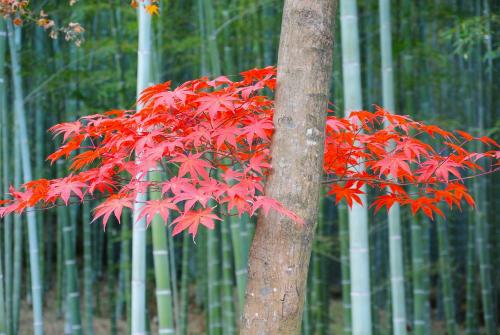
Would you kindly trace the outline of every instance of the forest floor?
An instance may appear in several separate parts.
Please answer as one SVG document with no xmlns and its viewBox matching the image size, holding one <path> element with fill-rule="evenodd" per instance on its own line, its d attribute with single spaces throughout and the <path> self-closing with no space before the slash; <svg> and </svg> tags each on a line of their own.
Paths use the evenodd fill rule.
<svg viewBox="0 0 500 335">
<path fill-rule="evenodd" d="M 55 297 L 55 292 L 48 292 L 45 297 L 44 314 L 44 326 L 45 334 L 50 335 L 65 335 L 65 322 L 64 317 L 57 307 L 57 301 Z M 111 334 L 111 325 L 110 318 L 101 316 L 106 314 L 109 309 L 108 300 L 105 292 L 100 292 L 101 300 L 99 306 L 95 306 L 95 314 L 93 322 L 95 335 L 107 335 Z M 20 321 L 19 328 L 19 335 L 32 335 L 33 331 L 32 306 L 24 299 L 21 303 Z M 194 313 L 190 316 L 189 335 L 197 335 L 204 334 L 204 313 Z M 124 320 L 117 320 L 117 335 L 123 335 L 127 334 L 127 322 Z M 150 319 L 151 329 L 151 334 L 157 334 L 156 318 Z M 84 319 L 82 322 L 85 328 Z"/>
<path fill-rule="evenodd" d="M 64 328 L 64 315 L 61 316 L 57 309 L 57 305 L 54 292 L 49 292 L 45 298 L 46 304 L 44 307 L 44 324 L 45 334 L 52 335 L 65 335 Z M 102 299 L 102 304 L 96 307 L 96 316 L 94 316 L 94 335 L 107 335 L 111 334 L 111 325 L 109 317 L 100 317 L 99 314 L 105 314 L 108 309 L 107 303 L 108 299 Z M 189 323 L 189 335 L 200 335 L 205 334 L 205 313 L 201 312 L 196 308 L 190 308 Z M 32 335 L 32 312 L 31 305 L 24 299 L 21 304 L 20 323 L 19 335 Z M 338 334 L 342 334 L 342 308 L 341 301 L 333 300 L 330 307 L 332 324 L 330 326 L 333 335 Z M 127 324 L 125 320 L 118 320 L 117 325 L 117 335 L 123 335 L 127 334 Z M 441 322 L 433 322 L 433 334 L 445 334 L 444 324 Z M 157 334 L 156 323 L 156 318 L 150 320 L 151 324 L 151 334 Z M 462 328 L 458 334 L 463 334 Z M 106 297 L 105 294 L 100 296 Z"/>
</svg>

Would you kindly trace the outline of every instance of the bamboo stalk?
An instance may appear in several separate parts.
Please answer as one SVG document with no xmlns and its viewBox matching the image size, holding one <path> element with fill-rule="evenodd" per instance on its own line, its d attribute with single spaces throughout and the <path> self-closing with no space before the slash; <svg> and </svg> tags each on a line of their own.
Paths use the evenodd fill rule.
<svg viewBox="0 0 500 335">
<path fill-rule="evenodd" d="M 2 163 L 2 172 L 8 170 L 7 161 L 8 156 L 7 151 L 7 139 L 8 135 L 6 103 L 5 67 L 6 39 L 6 34 L 5 21 L 0 18 L 0 106 L 1 140 L 3 141 L 1 149 L 2 153 L 1 159 Z M 12 246 L 7 247 L 2 251 L 0 247 L 0 335 L 6 335 L 10 330 L 9 326 L 10 322 L 10 304 L 6 304 L 6 282 L 11 279 L 6 279 L 4 273 L 5 269 L 3 265 L 4 261 L 2 257 L 6 251 L 10 254 Z M 6 235 L 7 232 L 11 233 L 6 226 L 3 237 L 4 243 L 11 241 L 11 235 Z M 8 180 L 6 176 L 4 176 L 5 179 L 0 181 L 4 186 L 0 188 L 3 192 L 7 188 Z M 7 261 L 7 256 L 5 256 L 5 261 Z M 11 224 L 9 223 L 10 229 L 11 231 Z M 4 217 L 4 225 L 6 221 Z"/>
<path fill-rule="evenodd" d="M 43 101 L 41 96 L 37 96 L 35 103 L 35 124 L 37 125 L 34 130 L 35 130 L 35 179 L 43 178 L 43 166 L 45 158 L 44 155 L 44 145 L 45 141 L 44 134 L 45 129 L 44 122 Z M 41 62 L 42 57 L 44 57 L 44 42 L 45 33 L 40 26 L 35 30 L 35 52 L 38 58 L 37 61 Z M 44 279 L 46 274 L 46 266 L 45 243 L 40 243 L 40 272 L 42 287 L 42 296 L 45 292 L 47 283 Z M 45 241 L 45 235 L 46 229 L 44 229 L 44 211 L 37 211 L 36 218 L 38 227 L 39 241 Z M 42 74 L 38 74 L 36 80 L 39 86 L 43 78 Z"/>
<path fill-rule="evenodd" d="M 247 278 L 247 264 L 245 254 L 246 250 L 245 242 L 241 235 L 241 232 L 243 228 L 241 222 L 243 220 L 247 221 L 248 218 L 245 215 L 237 219 L 231 216 L 226 219 L 230 222 L 231 240 L 233 249 L 234 265 L 236 283 L 237 289 L 239 312 L 242 312 L 245 299 L 245 293 Z"/>
<path fill-rule="evenodd" d="M 219 248 L 219 244 L 218 229 L 206 231 L 206 238 L 207 240 L 206 245 L 207 267 L 207 295 L 208 329 L 208 335 L 221 335 L 222 331 L 220 293 L 220 283 L 221 279 L 220 275 Z"/>
<path fill-rule="evenodd" d="M 423 233 L 421 225 L 417 217 L 413 217 L 411 221 L 411 238 L 412 260 L 413 290 L 413 298 L 414 304 L 413 308 L 414 312 L 413 323 L 413 327 L 415 335 L 422 335 L 426 334 L 425 306 L 426 306 L 428 296 L 424 284 L 424 276 L 426 272 L 424 270 L 423 246 L 422 235 Z"/>
<path fill-rule="evenodd" d="M 479 333 L 477 327 L 477 287 L 476 282 L 477 266 L 476 259 L 475 236 L 475 223 L 473 217 L 472 209 L 469 213 L 469 219 L 467 232 L 467 236 L 466 277 L 466 307 L 465 334 L 470 335 L 474 335 Z"/>
<path fill-rule="evenodd" d="M 2 191 L 7 195 L 9 184 L 10 172 L 8 144 L 9 134 L 9 122 L 7 112 L 5 65 L 5 56 L 7 44 L 7 33 L 4 19 L 0 19 L 0 101 L 2 132 L 2 162 L 3 186 Z M 4 330 L 6 334 L 12 334 L 12 237 L 13 233 L 12 228 L 12 217 L 7 216 L 3 218 L 4 234 L 4 254 L 4 272 L 3 270 L 4 277 L 1 284 L 4 288 L 4 321 L 5 323 Z"/>
<path fill-rule="evenodd" d="M 175 332 L 174 323 L 174 317 L 171 285 L 170 265 L 169 252 L 167 244 L 167 231 L 165 227 L 166 224 L 158 214 L 151 221 L 152 230 L 153 254 L 156 288 L 155 292 L 158 314 L 158 330 L 159 334 L 172 334 Z M 150 177 L 152 181 L 159 182 L 163 179 L 160 171 L 155 170 L 150 172 Z M 161 199 L 161 192 L 157 191 L 150 191 L 150 198 L 153 200 Z"/>
<path fill-rule="evenodd" d="M 141 192 L 137 196 L 133 211 L 132 264 L 132 276 L 131 317 L 131 331 L 132 335 L 142 335 L 147 331 L 146 320 L 146 223 L 145 218 L 137 220 L 147 196 Z M 151 1 L 147 0 L 139 4 L 138 9 L 138 20 L 139 38 L 138 45 L 137 96 L 149 85 L 152 78 L 151 73 L 151 15 L 146 11 L 145 6 L 149 5 Z"/>
<path fill-rule="evenodd" d="M 116 289 L 115 291 L 116 283 L 113 281 L 116 277 L 116 271 L 114 249 L 114 245 L 116 237 L 116 229 L 113 225 L 109 225 L 106 232 L 107 254 L 107 278 L 108 290 L 107 294 L 108 298 L 108 315 L 110 319 L 110 335 L 117 335 L 117 320 L 116 313 L 114 313 L 116 306 Z"/>
<path fill-rule="evenodd" d="M 190 244 L 191 240 L 189 234 L 184 234 L 183 238 L 182 251 L 181 276 L 180 305 L 180 323 L 178 328 L 180 335 L 188 335 L 188 325 L 189 320 L 188 316 L 189 298 L 189 263 L 191 252 Z"/>
<path fill-rule="evenodd" d="M 12 295 L 12 334 L 17 334 L 19 329 L 20 302 L 21 298 L 22 267 L 23 233 L 22 220 L 22 216 L 14 216 L 14 239 L 13 262 Z M 14 134 L 14 185 L 16 186 L 20 185 L 22 179 L 21 160 L 18 136 Z"/>
<path fill-rule="evenodd" d="M 343 335 L 349 335 L 352 333 L 351 314 L 351 293 L 350 295 L 351 287 L 350 272 L 349 249 L 349 238 L 348 215 L 348 209 L 345 203 L 339 203 L 337 208 L 338 212 L 339 231 L 340 249 L 341 275 L 342 301 L 343 317 Z"/>
<path fill-rule="evenodd" d="M 79 290 L 77 282 L 77 274 L 74 244 L 74 230 L 72 222 L 69 218 L 69 214 L 68 209 L 63 209 L 66 215 L 63 228 L 63 235 L 65 259 L 65 271 L 67 303 L 67 309 L 69 312 L 72 334 L 78 335 L 82 333 L 80 310 L 80 305 Z"/>
<path fill-rule="evenodd" d="M 94 309 L 93 298 L 94 290 L 93 288 L 94 276 L 92 264 L 92 242 L 90 216 L 90 207 L 88 202 L 84 202 L 82 206 L 83 236 L 83 257 L 84 269 L 83 271 L 84 275 L 83 279 L 84 293 L 83 303 L 84 302 L 85 319 L 84 317 L 85 333 L 88 335 L 94 335 L 94 327 L 93 323 Z"/>
<path fill-rule="evenodd" d="M 368 226 L 368 218 L 366 206 L 367 202 L 366 193 L 361 196 L 362 205 L 355 203 L 349 211 L 349 235 L 350 257 L 351 296 L 352 310 L 352 334 L 357 335 L 370 335 L 372 331 L 369 261 Z M 344 108 L 346 117 L 352 110 L 360 110 L 362 106 L 359 41 L 357 7 L 357 1 L 340 0 L 340 9 L 341 33 L 344 93 Z M 357 169 L 364 169 L 362 165 Z"/>
<path fill-rule="evenodd" d="M 4 288 L 4 281 L 5 281 L 3 269 L 3 266 L 2 253 L 0 248 L 0 335 L 6 335 L 6 317 L 5 313 L 6 309 L 5 301 Z M 1 51 L 1 46 L 0 49 Z"/>
<path fill-rule="evenodd" d="M 455 302 L 453 288 L 453 280 L 451 274 L 451 259 L 449 249 L 449 245 L 448 234 L 446 225 L 446 221 L 439 219 L 437 221 L 437 229 L 439 248 L 439 267 L 444 308 L 447 334 L 452 335 L 457 334 L 457 330 L 455 310 Z"/>
<path fill-rule="evenodd" d="M 318 213 L 318 217 L 315 236 L 317 236 L 314 241 L 311 265 L 310 282 L 309 280 L 311 291 L 311 299 L 309 307 L 311 311 L 311 316 L 314 334 L 321 335 L 325 334 L 327 327 L 325 323 L 327 319 L 328 311 L 329 297 L 324 294 L 324 288 L 323 275 L 326 269 L 323 265 L 323 258 L 320 252 L 321 245 L 319 237 L 320 239 L 324 235 L 325 219 L 325 197 L 324 192 L 321 193 L 320 205 Z"/>
<path fill-rule="evenodd" d="M 230 221 L 225 218 L 221 225 L 221 236 L 222 258 L 222 279 L 221 292 L 223 333 L 223 335 L 229 335 L 236 334 L 236 329 L 233 292 L 233 276 L 234 272 L 232 264 L 231 241 L 229 230 Z"/>
<path fill-rule="evenodd" d="M 389 239 L 390 273 L 392 315 L 393 335 L 406 335 L 406 313 L 403 258 L 403 248 L 399 204 L 395 203 L 390 209 L 388 215 Z M 395 113 L 394 78 L 393 73 L 392 46 L 391 17 L 390 0 L 379 0 L 380 28 L 380 39 L 382 59 L 382 63 L 383 107 L 391 113 Z M 390 147 L 394 147 L 394 142 Z"/>
<path fill-rule="evenodd" d="M 23 180 L 28 181 L 32 180 L 32 175 L 29 150 L 28 137 L 23 99 L 24 96 L 22 86 L 19 52 L 21 32 L 19 27 L 14 28 L 11 22 L 8 22 L 9 40 L 9 46 L 11 57 L 13 80 L 15 106 L 16 122 L 19 132 L 22 162 Z M 29 242 L 30 250 L 30 264 L 31 284 L 33 304 L 33 330 L 35 335 L 39 335 L 43 334 L 43 315 L 42 294 L 40 278 L 38 236 L 35 211 L 28 209 L 27 213 Z"/>
</svg>

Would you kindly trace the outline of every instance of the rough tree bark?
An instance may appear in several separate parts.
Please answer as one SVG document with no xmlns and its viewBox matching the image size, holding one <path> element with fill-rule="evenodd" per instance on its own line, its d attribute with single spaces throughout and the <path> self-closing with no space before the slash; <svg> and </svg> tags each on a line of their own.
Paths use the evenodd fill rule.
<svg viewBox="0 0 500 335">
<path fill-rule="evenodd" d="M 273 212 L 266 217 L 260 215 L 249 257 L 249 270 L 245 304 L 240 327 L 240 335 L 299 334 L 304 301 L 307 273 L 319 204 L 324 146 L 324 132 L 332 62 L 334 11 L 336 7 L 336 0 L 286 0 L 284 6 L 278 60 L 276 107 L 274 119 L 276 129 L 271 147 L 273 171 L 267 183 L 266 194 L 276 199 L 305 220 L 304 226 Z"/>
</svg>

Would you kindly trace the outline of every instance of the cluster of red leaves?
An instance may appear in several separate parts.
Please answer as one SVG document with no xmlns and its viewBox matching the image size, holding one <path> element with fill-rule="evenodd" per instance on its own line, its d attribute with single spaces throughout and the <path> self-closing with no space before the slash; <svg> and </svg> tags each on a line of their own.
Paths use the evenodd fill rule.
<svg viewBox="0 0 500 335">
<path fill-rule="evenodd" d="M 500 146 L 492 139 L 487 137 L 477 138 L 466 132 L 458 130 L 452 133 L 434 125 L 428 125 L 413 120 L 407 116 L 394 115 L 376 106 L 376 112 L 356 111 L 352 112 L 349 118 L 343 119 L 328 116 L 325 149 L 325 159 L 324 168 L 331 184 L 330 194 L 334 194 L 337 202 L 344 198 L 351 207 L 354 201 L 363 204 L 359 195 L 364 193 L 363 186 L 367 185 L 381 191 L 371 205 L 377 211 L 384 207 L 388 209 L 395 203 L 410 206 L 413 215 L 420 210 L 432 220 L 435 213 L 444 217 L 443 211 L 437 205 L 444 201 L 450 208 L 461 207 L 462 200 L 474 207 L 474 201 L 464 184 L 464 180 L 497 171 L 500 151 L 492 150 L 480 153 L 469 151 L 465 148 L 479 143 L 483 146 L 489 146 L 495 149 Z M 488 161 L 491 167 L 485 170 L 478 160 Z"/>
<path fill-rule="evenodd" d="M 169 82 L 150 87 L 143 92 L 138 102 L 141 108 L 138 112 L 118 110 L 83 117 L 77 121 L 59 124 L 51 128 L 55 136 L 62 135 L 63 145 L 47 158 L 53 163 L 61 158 L 71 159 L 70 175 L 60 179 L 31 181 L 10 192 L 14 199 L 0 209 L 0 214 L 19 213 L 38 204 L 47 207 L 76 198 L 83 202 L 87 198 L 104 197 L 104 201 L 96 208 L 94 219 L 102 218 L 104 225 L 113 214 L 119 222 L 123 208 L 132 208 L 138 194 L 150 191 L 160 192 L 162 198 L 144 202 L 138 216 L 149 221 L 158 214 L 166 221 L 173 212 L 174 235 L 186 229 L 195 236 L 200 224 L 212 229 L 219 216 L 233 213 L 253 215 L 260 208 L 267 214 L 271 208 L 300 222 L 298 217 L 275 200 L 264 196 L 264 184 L 271 168 L 270 143 L 274 128 L 273 123 L 274 101 L 261 93 L 264 89 L 275 90 L 275 67 L 243 71 L 241 81 L 234 82 L 224 76 L 211 80 L 205 78 L 189 81 L 174 89 Z M 436 204 L 442 201 L 459 207 L 463 199 L 473 206 L 473 201 L 463 183 L 462 174 L 482 170 L 476 161 L 481 158 L 499 159 L 499 151 L 476 153 L 465 150 L 466 143 L 476 140 L 498 147 L 490 138 L 476 138 L 464 132 L 450 133 L 439 128 L 414 121 L 407 117 L 392 115 L 380 108 L 374 113 L 360 111 L 351 113 L 349 118 L 327 117 L 324 172 L 338 201 L 345 198 L 348 203 L 359 202 L 364 184 L 387 191 L 372 203 L 378 209 L 398 203 L 411 206 L 413 212 L 422 211 L 430 217 L 436 212 L 442 214 Z M 444 151 L 439 151 L 419 138 L 424 135 L 438 136 Z M 168 176 L 159 182 L 147 177 L 152 170 L 161 170 Z M 410 195 L 404 184 L 415 184 L 418 190 Z"/>
</svg>

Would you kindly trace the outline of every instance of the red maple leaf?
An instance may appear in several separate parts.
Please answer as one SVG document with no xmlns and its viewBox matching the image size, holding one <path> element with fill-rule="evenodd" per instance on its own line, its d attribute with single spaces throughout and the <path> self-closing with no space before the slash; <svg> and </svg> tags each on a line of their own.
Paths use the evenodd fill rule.
<svg viewBox="0 0 500 335">
<path fill-rule="evenodd" d="M 335 195 L 337 205 L 343 198 L 347 201 L 348 205 L 351 209 L 354 201 L 363 206 L 363 203 L 359 195 L 366 193 L 361 190 L 359 185 L 355 185 L 354 182 L 347 182 L 344 186 L 337 184 L 333 184 L 328 194 L 331 195 Z"/>
<path fill-rule="evenodd" d="M 204 179 L 208 179 L 208 173 L 207 169 L 212 168 L 212 165 L 206 160 L 202 158 L 203 153 L 199 153 L 196 154 L 181 155 L 177 157 L 172 159 L 171 162 L 176 162 L 181 163 L 179 168 L 179 172 L 178 176 L 183 177 L 189 173 L 190 177 L 196 180 L 200 176 L 204 178 Z"/>
<path fill-rule="evenodd" d="M 84 195 L 81 189 L 88 186 L 85 183 L 76 179 L 75 177 L 70 176 L 65 178 L 55 180 L 50 184 L 49 189 L 47 195 L 48 198 L 54 198 L 58 197 L 62 199 L 67 206 L 70 197 L 72 192 L 76 195 L 82 200 L 83 200 Z"/>
<path fill-rule="evenodd" d="M 193 236 L 193 240 L 196 237 L 198 228 L 200 224 L 210 229 L 214 229 L 215 225 L 214 220 L 222 220 L 216 215 L 212 213 L 212 208 L 204 208 L 196 210 L 190 210 L 186 212 L 181 216 L 175 219 L 172 223 L 175 227 L 172 233 L 173 237 L 174 236 L 187 229 L 189 233 Z"/>
<path fill-rule="evenodd" d="M 195 102 L 200 102 L 195 117 L 202 113 L 207 112 L 212 119 L 216 118 L 218 113 L 222 111 L 234 111 L 235 107 L 234 102 L 240 100 L 230 94 L 224 94 L 218 95 L 212 94 L 196 99 Z"/>
<path fill-rule="evenodd" d="M 438 199 L 422 196 L 416 199 L 412 199 L 409 201 L 411 208 L 411 210 L 414 215 L 420 210 L 428 217 L 432 220 L 434 220 L 433 212 L 439 215 L 444 218 L 444 213 L 436 205 Z"/>
<path fill-rule="evenodd" d="M 171 199 L 159 199 L 157 200 L 148 200 L 145 204 L 141 209 L 141 211 L 137 218 L 137 222 L 138 221 L 145 217 L 147 225 L 152 221 L 155 215 L 159 214 L 165 223 L 168 221 L 169 215 L 171 210 L 178 211 L 178 207 L 173 203 L 172 203 Z"/>
<path fill-rule="evenodd" d="M 77 121 L 73 122 L 69 122 L 58 124 L 50 128 L 49 131 L 53 133 L 54 137 L 63 134 L 63 141 L 65 141 L 70 137 L 80 132 L 82 125 L 80 121 Z"/>
<path fill-rule="evenodd" d="M 94 217 L 92 221 L 93 222 L 102 216 L 103 225 L 106 226 L 107 222 L 113 213 L 117 220 L 120 224 L 121 215 L 124 207 L 132 209 L 133 207 L 133 199 L 119 195 L 114 195 L 106 199 L 103 203 L 96 207 Z"/>
<path fill-rule="evenodd" d="M 245 121 L 249 124 L 241 129 L 241 134 L 246 136 L 246 139 L 249 146 L 252 146 L 253 141 L 255 136 L 260 139 L 269 140 L 270 136 L 270 131 L 274 130 L 274 126 L 271 120 L 266 118 L 264 119 L 259 119 L 255 117 L 248 117 Z"/>
</svg>

